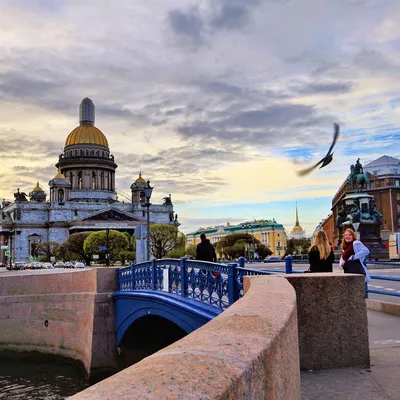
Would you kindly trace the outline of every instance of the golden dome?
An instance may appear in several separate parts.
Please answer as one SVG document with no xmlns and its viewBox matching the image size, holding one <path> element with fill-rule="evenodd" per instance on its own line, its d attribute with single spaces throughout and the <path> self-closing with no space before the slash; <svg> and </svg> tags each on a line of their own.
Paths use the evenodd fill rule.
<svg viewBox="0 0 400 400">
<path fill-rule="evenodd" d="M 65 146 L 80 144 L 94 144 L 103 146 L 108 147 L 108 143 L 107 139 L 103 133 L 99 129 L 94 126 L 90 124 L 82 124 L 73 130 L 68 136 L 65 143 Z"/>
<path fill-rule="evenodd" d="M 66 179 L 65 177 L 61 172 L 60 168 L 58 168 L 58 172 L 54 177 L 53 179 L 58 179 L 58 178 L 62 179 Z"/>
<path fill-rule="evenodd" d="M 36 192 L 43 191 L 41 187 L 39 186 L 39 182 L 37 182 L 37 186 L 31 191 Z"/>
<path fill-rule="evenodd" d="M 139 176 L 136 180 L 135 183 L 145 183 L 145 181 L 142 177 L 142 175 L 140 171 Z"/>
</svg>

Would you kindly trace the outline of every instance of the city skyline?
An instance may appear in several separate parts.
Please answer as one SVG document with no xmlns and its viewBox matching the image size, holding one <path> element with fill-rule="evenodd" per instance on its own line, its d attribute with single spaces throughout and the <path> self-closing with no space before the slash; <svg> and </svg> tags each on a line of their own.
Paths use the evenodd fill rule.
<svg viewBox="0 0 400 400">
<path fill-rule="evenodd" d="M 298 202 L 300 223 L 309 235 L 330 212 L 332 198 L 350 171 L 349 167 L 360 157 L 363 165 L 383 155 L 399 156 L 400 99 L 399 95 L 400 31 L 396 22 L 400 12 L 400 5 L 390 0 L 308 1 L 306 7 L 300 2 L 272 0 L 235 0 L 199 1 L 196 7 L 183 0 L 140 2 L 130 5 L 125 2 L 88 1 L 82 6 L 73 1 L 50 1 L 0 0 L 2 33 L 0 40 L 0 129 L 2 172 L 0 176 L 0 197 L 10 199 L 18 187 L 29 193 L 38 182 L 48 194 L 47 183 L 57 172 L 55 165 L 69 133 L 78 125 L 77 114 L 79 102 L 88 95 L 96 105 L 96 125 L 106 136 L 119 167 L 116 172 L 116 187 L 126 193 L 140 172 L 155 187 L 152 201 L 159 204 L 170 192 L 183 232 L 188 233 L 200 227 L 274 218 L 289 232 L 295 224 L 295 202 Z M 332 140 L 333 122 L 341 124 L 341 134 L 330 165 L 305 177 L 297 177 L 297 171 L 318 161 L 326 152 Z"/>
</svg>

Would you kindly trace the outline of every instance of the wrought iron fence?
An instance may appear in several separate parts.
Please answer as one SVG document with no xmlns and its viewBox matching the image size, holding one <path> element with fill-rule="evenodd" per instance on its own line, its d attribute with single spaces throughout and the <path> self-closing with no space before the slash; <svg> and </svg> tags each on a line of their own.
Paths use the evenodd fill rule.
<svg viewBox="0 0 400 400">
<path fill-rule="evenodd" d="M 270 275 L 276 272 L 262 271 L 244 268 L 244 258 L 239 259 L 238 263 L 223 264 L 182 258 L 180 259 L 161 259 L 142 263 L 119 269 L 117 273 L 117 291 L 162 290 L 191 299 L 203 302 L 218 308 L 224 309 L 243 296 L 243 276 L 252 275 Z"/>
</svg>

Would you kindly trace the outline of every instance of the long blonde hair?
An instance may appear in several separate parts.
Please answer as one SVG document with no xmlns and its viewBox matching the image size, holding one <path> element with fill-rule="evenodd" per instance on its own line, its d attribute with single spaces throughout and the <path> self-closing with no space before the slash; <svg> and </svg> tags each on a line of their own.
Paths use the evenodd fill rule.
<svg viewBox="0 0 400 400">
<path fill-rule="evenodd" d="M 329 256 L 331 252 L 331 247 L 328 240 L 326 233 L 322 230 L 319 230 L 314 237 L 313 244 L 311 248 L 311 249 L 315 248 L 318 250 L 320 257 L 321 260 L 326 260 Z"/>
</svg>

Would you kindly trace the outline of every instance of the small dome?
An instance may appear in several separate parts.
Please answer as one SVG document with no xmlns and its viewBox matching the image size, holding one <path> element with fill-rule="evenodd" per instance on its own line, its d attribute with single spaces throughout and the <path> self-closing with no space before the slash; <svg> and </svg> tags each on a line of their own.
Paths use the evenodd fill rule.
<svg viewBox="0 0 400 400">
<path fill-rule="evenodd" d="M 36 187 L 31 191 L 34 192 L 40 192 L 44 190 L 39 186 L 39 182 L 38 181 Z"/>
<path fill-rule="evenodd" d="M 107 139 L 103 133 L 99 129 L 92 125 L 88 124 L 84 124 L 79 126 L 72 131 L 68 136 L 65 143 L 65 146 L 80 144 L 92 144 L 104 146 L 108 148 L 108 143 Z"/>
<path fill-rule="evenodd" d="M 54 177 L 53 179 L 66 179 L 65 177 L 61 172 L 60 168 L 58 168 L 58 172 Z"/>
<path fill-rule="evenodd" d="M 145 181 L 142 177 L 142 175 L 140 171 L 139 176 L 136 180 L 135 183 L 145 183 Z"/>
</svg>

